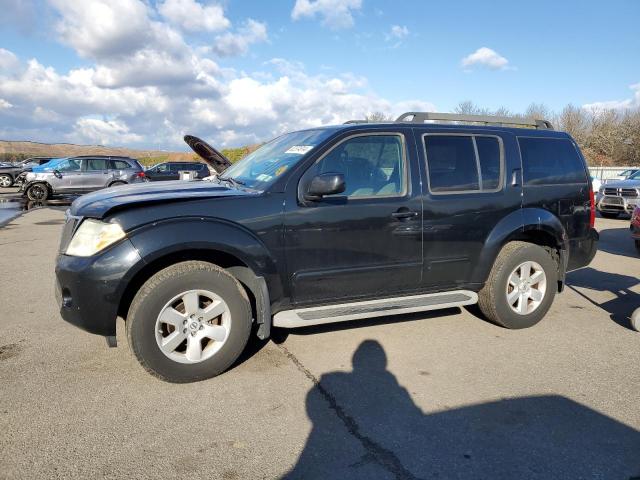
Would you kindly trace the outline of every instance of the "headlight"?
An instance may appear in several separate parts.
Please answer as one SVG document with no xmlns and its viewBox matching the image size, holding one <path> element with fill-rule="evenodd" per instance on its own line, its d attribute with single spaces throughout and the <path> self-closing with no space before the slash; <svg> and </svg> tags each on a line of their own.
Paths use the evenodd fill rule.
<svg viewBox="0 0 640 480">
<path fill-rule="evenodd" d="M 82 223 L 74 235 L 65 252 L 67 255 L 83 257 L 91 256 L 107 247 L 125 237 L 125 233 L 117 223 L 107 223 L 92 219 L 85 219 Z"/>
</svg>

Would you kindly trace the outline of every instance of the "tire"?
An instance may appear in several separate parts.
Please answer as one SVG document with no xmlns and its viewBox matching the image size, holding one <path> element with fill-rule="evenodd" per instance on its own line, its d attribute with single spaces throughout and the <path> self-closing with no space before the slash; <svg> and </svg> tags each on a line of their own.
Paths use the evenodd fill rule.
<svg viewBox="0 0 640 480">
<path fill-rule="evenodd" d="M 245 291 L 238 281 L 227 271 L 213 264 L 200 261 L 185 261 L 168 267 L 155 274 L 142 286 L 133 299 L 126 321 L 126 330 L 130 347 L 139 362 L 147 371 L 165 381 L 175 383 L 187 383 L 211 378 L 222 373 L 232 365 L 244 350 L 250 334 L 252 323 L 251 307 Z M 206 300 L 215 298 L 208 307 L 217 306 L 225 311 L 213 319 L 213 323 L 207 323 Z M 188 356 L 192 345 L 199 345 L 200 356 Z M 217 332 L 220 337 L 199 338 L 210 331 Z M 187 307 L 188 303 L 199 306 L 195 309 Z M 168 344 L 163 351 L 160 342 Z M 189 312 L 196 312 L 194 316 L 188 316 Z M 188 300 L 195 295 L 197 300 Z"/>
<path fill-rule="evenodd" d="M 639 332 L 640 332 L 640 308 L 637 308 L 631 315 L 631 325 L 633 329 Z"/>
<path fill-rule="evenodd" d="M 603 212 L 599 212 L 600 214 L 603 218 L 612 219 L 617 219 L 619 216 L 619 214 L 617 213 Z"/>
<path fill-rule="evenodd" d="M 13 177 L 12 179 L 11 175 L 5 174 L 0 174 L 0 188 L 8 188 L 12 186 L 14 182 Z"/>
<path fill-rule="evenodd" d="M 115 181 L 110 184 L 109 183 L 109 187 L 119 186 L 124 185 L 128 184 L 127 183 L 123 181 Z"/>
<path fill-rule="evenodd" d="M 29 200 L 33 201 L 37 201 L 39 202 L 44 201 L 48 199 L 50 195 L 50 191 L 47 185 L 43 183 L 35 183 L 27 188 L 26 194 Z"/>
<path fill-rule="evenodd" d="M 482 313 L 492 322 L 510 329 L 519 329 L 531 327 L 536 324 L 545 316 L 553 301 L 557 288 L 558 265 L 547 250 L 535 244 L 525 242 L 515 241 L 507 244 L 502 248 L 495 261 L 486 283 L 482 290 L 478 293 L 479 298 L 478 305 Z M 529 290 L 526 281 L 522 284 L 523 275 L 523 270 L 531 272 Z M 513 307 L 507 299 L 515 296 Z M 509 282 L 514 278 L 518 279 L 516 283 Z M 521 267 L 526 264 L 532 267 Z"/>
<path fill-rule="evenodd" d="M 635 240 L 635 246 L 638 253 L 639 255 L 640 253 L 640 240 Z"/>
</svg>

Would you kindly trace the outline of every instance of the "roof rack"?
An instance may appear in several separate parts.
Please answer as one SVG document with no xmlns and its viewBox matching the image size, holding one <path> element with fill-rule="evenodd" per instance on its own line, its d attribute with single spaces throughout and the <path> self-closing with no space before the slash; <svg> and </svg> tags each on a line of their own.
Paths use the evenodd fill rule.
<svg viewBox="0 0 640 480">
<path fill-rule="evenodd" d="M 448 122 L 463 122 L 487 125 L 514 126 L 520 126 L 541 129 L 545 129 L 554 130 L 553 125 L 548 120 L 520 117 L 510 117 L 486 115 L 474 115 L 431 112 L 406 112 L 399 116 L 395 122 L 400 123 L 424 123 L 428 121 L 439 122 L 445 121 Z"/>
</svg>

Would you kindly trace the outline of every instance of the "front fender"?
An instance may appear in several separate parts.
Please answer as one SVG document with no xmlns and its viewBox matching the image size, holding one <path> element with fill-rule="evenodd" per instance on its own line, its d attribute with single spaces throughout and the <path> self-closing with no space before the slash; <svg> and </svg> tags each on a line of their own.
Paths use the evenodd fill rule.
<svg viewBox="0 0 640 480">
<path fill-rule="evenodd" d="M 567 263 L 568 237 L 566 231 L 558 218 L 549 211 L 538 208 L 527 208 L 514 211 L 499 221 L 486 239 L 485 244 L 472 275 L 472 283 L 484 283 L 488 277 L 497 256 L 503 246 L 511 240 L 526 239 L 527 235 L 543 233 L 551 238 L 554 245 L 560 252 L 560 265 L 559 280 L 563 281 Z"/>
<path fill-rule="evenodd" d="M 217 218 L 195 217 L 169 218 L 148 224 L 128 232 L 128 236 L 146 265 L 168 255 L 186 251 L 215 251 L 230 255 L 238 259 L 251 269 L 256 276 L 264 277 L 272 299 L 281 298 L 283 290 L 279 270 L 276 266 L 276 260 L 264 243 L 252 232 L 238 224 Z"/>
</svg>

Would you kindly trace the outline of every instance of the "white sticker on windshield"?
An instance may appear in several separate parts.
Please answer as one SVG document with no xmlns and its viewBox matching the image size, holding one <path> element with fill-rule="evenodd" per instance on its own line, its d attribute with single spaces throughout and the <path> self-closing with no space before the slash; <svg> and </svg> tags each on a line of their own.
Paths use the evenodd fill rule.
<svg viewBox="0 0 640 480">
<path fill-rule="evenodd" d="M 268 181 L 273 177 L 270 175 L 265 174 L 261 174 L 257 176 L 257 180 L 261 181 L 263 182 Z"/>
<path fill-rule="evenodd" d="M 296 154 L 303 155 L 310 151 L 313 147 L 314 146 L 301 145 L 297 145 L 289 148 L 285 153 L 288 154 Z"/>
</svg>

